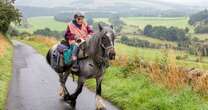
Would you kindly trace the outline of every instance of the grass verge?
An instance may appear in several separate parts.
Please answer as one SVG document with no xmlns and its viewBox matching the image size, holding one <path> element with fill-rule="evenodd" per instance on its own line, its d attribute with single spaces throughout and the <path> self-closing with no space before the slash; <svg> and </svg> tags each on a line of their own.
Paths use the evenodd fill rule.
<svg viewBox="0 0 208 110">
<path fill-rule="evenodd" d="M 13 49 L 11 44 L 8 40 L 8 39 L 4 37 L 4 36 L 0 34 L 0 110 L 4 110 L 5 108 L 6 99 L 8 91 L 8 85 L 11 78 L 12 68 L 12 61 Z"/>
</svg>

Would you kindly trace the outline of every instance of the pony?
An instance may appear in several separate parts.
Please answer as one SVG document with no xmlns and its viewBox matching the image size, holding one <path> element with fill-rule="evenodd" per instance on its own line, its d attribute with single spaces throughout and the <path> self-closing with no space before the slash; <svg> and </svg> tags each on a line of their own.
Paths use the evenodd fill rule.
<svg viewBox="0 0 208 110">
<path fill-rule="evenodd" d="M 109 60 L 115 60 L 116 53 L 114 48 L 115 42 L 115 38 L 116 36 L 112 26 L 102 26 L 98 23 L 98 32 L 97 32 L 92 36 L 85 41 L 85 52 L 88 56 L 86 58 L 78 59 L 80 69 L 78 72 L 74 72 L 71 70 L 71 66 L 65 67 L 64 72 L 58 73 L 59 78 L 61 86 L 60 92 L 60 96 L 62 96 L 64 100 L 64 101 L 68 101 L 70 105 L 74 108 L 76 105 L 76 100 L 78 96 L 82 91 L 84 84 L 87 79 L 95 78 L 96 80 L 96 109 L 98 110 L 102 110 L 106 108 L 101 97 L 102 87 L 102 81 L 104 76 L 105 70 L 109 65 Z M 66 82 L 69 75 L 69 74 L 73 74 L 77 76 L 78 76 L 77 86 L 76 90 L 73 94 L 69 94 L 69 93 L 65 85 Z M 46 59 L 49 65 L 53 62 L 52 55 L 55 50 L 58 46 L 56 45 L 52 47 L 54 48 L 49 49 L 48 53 L 47 54 Z"/>
</svg>

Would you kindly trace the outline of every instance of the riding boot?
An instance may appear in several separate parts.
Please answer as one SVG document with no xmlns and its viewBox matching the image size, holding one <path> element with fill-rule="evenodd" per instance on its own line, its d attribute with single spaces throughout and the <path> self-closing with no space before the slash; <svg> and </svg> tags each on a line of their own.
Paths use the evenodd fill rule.
<svg viewBox="0 0 208 110">
<path fill-rule="evenodd" d="M 74 45 L 73 52 L 72 56 L 76 56 L 77 58 L 74 62 L 73 60 L 72 68 L 70 69 L 74 72 L 78 72 L 80 68 L 79 67 L 78 60 L 77 62 L 78 56 L 79 49 L 77 45 Z"/>
</svg>

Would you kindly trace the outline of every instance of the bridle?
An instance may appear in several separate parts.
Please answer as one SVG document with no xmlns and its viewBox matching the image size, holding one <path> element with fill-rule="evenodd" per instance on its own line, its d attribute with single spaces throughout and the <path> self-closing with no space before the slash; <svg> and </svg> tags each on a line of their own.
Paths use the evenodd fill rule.
<svg viewBox="0 0 208 110">
<path fill-rule="evenodd" d="M 101 39 L 100 43 L 102 48 L 106 50 L 108 50 L 114 48 L 114 44 L 111 42 L 114 42 L 109 40 L 111 45 L 107 46 L 104 45 L 102 41 L 102 38 L 105 37 L 109 37 L 106 35 L 107 33 L 106 31 L 103 36 L 101 38 Z"/>
<path fill-rule="evenodd" d="M 102 41 L 103 36 L 104 37 L 109 37 L 106 35 L 107 33 L 106 31 L 100 38 L 100 39 L 99 43 L 100 41 L 99 45 L 102 49 L 102 55 L 97 57 L 99 58 L 97 60 L 99 61 L 97 61 L 100 66 L 103 64 L 106 65 L 106 63 L 107 63 L 109 59 L 108 58 L 108 51 L 113 48 L 114 48 L 114 46 L 112 42 L 112 41 L 109 40 L 111 45 L 107 46 L 104 45 Z"/>
</svg>

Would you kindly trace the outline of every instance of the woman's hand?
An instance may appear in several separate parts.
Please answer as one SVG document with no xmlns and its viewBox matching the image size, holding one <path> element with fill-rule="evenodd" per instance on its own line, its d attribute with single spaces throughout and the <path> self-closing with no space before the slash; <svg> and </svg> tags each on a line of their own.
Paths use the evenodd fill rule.
<svg viewBox="0 0 208 110">
<path fill-rule="evenodd" d="M 73 44 L 77 43 L 76 42 L 75 40 L 70 40 L 68 41 L 70 45 Z"/>
</svg>

